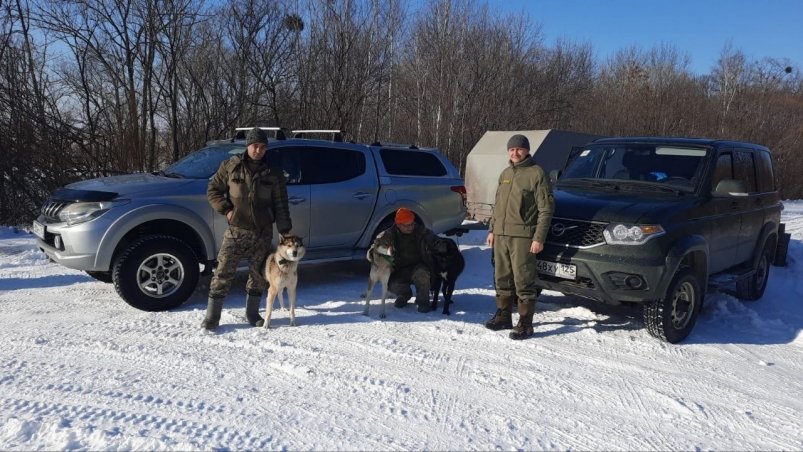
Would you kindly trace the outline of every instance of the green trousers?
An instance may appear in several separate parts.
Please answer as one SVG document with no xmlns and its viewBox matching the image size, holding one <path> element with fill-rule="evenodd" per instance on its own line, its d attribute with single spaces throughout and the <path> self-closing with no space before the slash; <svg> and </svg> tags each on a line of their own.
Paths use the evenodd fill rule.
<svg viewBox="0 0 803 452">
<path fill-rule="evenodd" d="M 536 255 L 529 252 L 532 239 L 525 237 L 497 236 L 495 234 L 493 247 L 494 259 L 494 276 L 497 296 L 506 297 L 517 297 L 520 302 L 535 302 L 537 296 L 536 283 L 537 279 L 536 264 Z"/>
</svg>

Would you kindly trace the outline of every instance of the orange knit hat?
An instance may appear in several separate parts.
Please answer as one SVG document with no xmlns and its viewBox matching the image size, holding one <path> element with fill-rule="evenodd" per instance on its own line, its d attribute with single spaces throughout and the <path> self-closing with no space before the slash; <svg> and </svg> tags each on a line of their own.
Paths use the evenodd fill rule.
<svg viewBox="0 0 803 452">
<path fill-rule="evenodd" d="M 415 216 L 411 210 L 402 207 L 398 209 L 395 215 L 395 224 L 408 224 L 414 222 Z"/>
</svg>

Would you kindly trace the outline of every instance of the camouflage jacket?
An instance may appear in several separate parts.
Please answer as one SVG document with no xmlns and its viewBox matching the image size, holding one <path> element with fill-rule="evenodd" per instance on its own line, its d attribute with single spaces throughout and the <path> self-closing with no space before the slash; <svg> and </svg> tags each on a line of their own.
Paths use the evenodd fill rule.
<svg viewBox="0 0 803 452">
<path fill-rule="evenodd" d="M 234 211 L 229 225 L 258 232 L 271 234 L 274 221 L 280 234 L 289 233 L 292 227 L 288 203 L 288 197 L 285 178 L 281 170 L 269 167 L 264 158 L 257 169 L 253 172 L 246 166 L 247 152 L 224 161 L 210 181 L 207 190 L 207 198 L 213 209 L 224 215 L 230 211 Z"/>
</svg>

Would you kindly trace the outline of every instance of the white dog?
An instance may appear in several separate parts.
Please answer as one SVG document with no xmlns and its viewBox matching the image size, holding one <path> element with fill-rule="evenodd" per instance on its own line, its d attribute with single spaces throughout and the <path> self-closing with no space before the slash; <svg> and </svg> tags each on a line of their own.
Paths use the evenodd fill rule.
<svg viewBox="0 0 803 452">
<path fill-rule="evenodd" d="M 387 231 L 383 231 L 375 239 L 371 246 L 368 250 L 366 256 L 371 265 L 367 290 L 365 294 L 365 306 L 363 314 L 367 316 L 369 312 L 369 298 L 374 287 L 377 283 L 381 283 L 382 287 L 382 294 L 380 318 L 385 318 L 385 303 L 388 292 L 388 281 L 393 269 L 393 259 L 394 251 L 392 239 L 392 235 Z"/>
<path fill-rule="evenodd" d="M 267 257 L 265 268 L 265 278 L 269 284 L 267 298 L 266 317 L 264 323 L 264 329 L 269 328 L 275 298 L 278 294 L 281 309 L 285 310 L 282 291 L 287 290 L 290 308 L 290 326 L 296 326 L 295 315 L 298 262 L 304 257 L 305 249 L 301 238 L 297 236 L 283 236 L 280 241 L 275 252 Z"/>
</svg>

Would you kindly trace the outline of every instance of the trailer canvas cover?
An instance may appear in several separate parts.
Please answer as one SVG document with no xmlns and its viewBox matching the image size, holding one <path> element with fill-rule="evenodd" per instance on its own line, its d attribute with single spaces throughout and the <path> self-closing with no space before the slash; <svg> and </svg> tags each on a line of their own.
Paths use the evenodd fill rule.
<svg viewBox="0 0 803 452">
<path fill-rule="evenodd" d="M 491 215 L 499 176 L 501 172 L 508 164 L 506 149 L 508 139 L 515 134 L 525 135 L 529 141 L 532 155 L 536 163 L 547 172 L 562 169 L 572 147 L 581 146 L 600 137 L 600 136 L 574 132 L 551 129 L 547 130 L 501 131 L 487 131 L 469 152 L 466 162 L 465 181 L 466 186 L 469 217 L 482 222 L 487 222 Z"/>
</svg>

